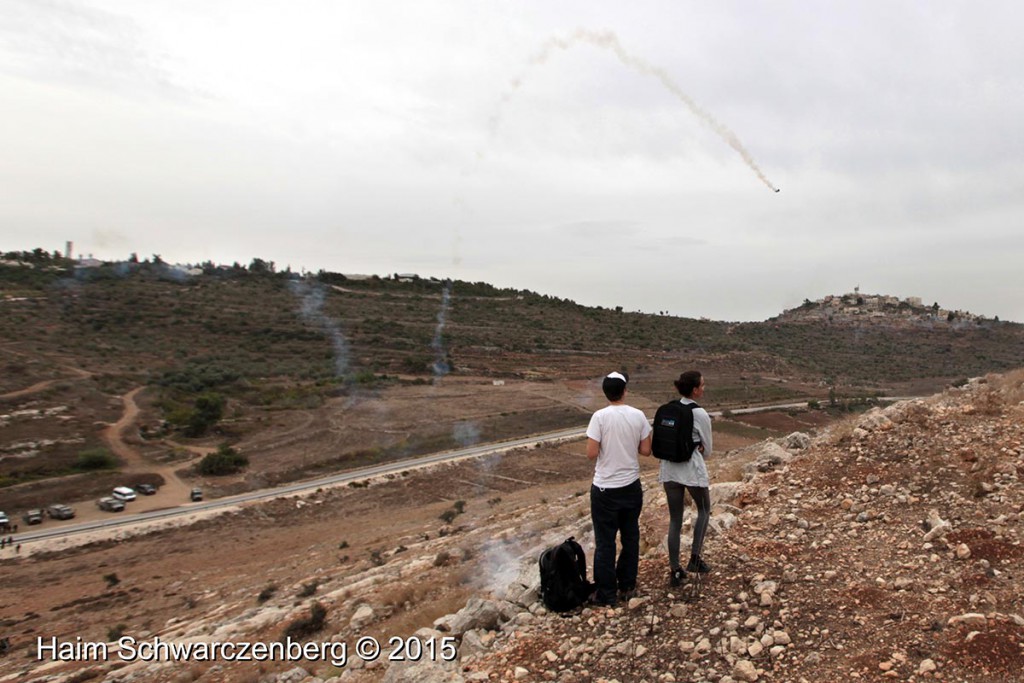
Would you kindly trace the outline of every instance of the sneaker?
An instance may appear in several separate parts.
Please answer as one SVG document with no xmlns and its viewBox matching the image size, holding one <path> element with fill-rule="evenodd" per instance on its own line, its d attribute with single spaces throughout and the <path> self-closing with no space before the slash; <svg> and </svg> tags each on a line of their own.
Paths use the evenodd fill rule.
<svg viewBox="0 0 1024 683">
<path fill-rule="evenodd" d="M 677 587 L 683 584 L 687 578 L 686 571 L 680 567 L 679 567 L 671 571 L 670 580 L 670 586 Z"/>
<path fill-rule="evenodd" d="M 711 571 L 710 566 L 705 563 L 700 556 L 692 555 L 686 569 L 688 572 L 699 573 L 707 573 Z"/>
</svg>

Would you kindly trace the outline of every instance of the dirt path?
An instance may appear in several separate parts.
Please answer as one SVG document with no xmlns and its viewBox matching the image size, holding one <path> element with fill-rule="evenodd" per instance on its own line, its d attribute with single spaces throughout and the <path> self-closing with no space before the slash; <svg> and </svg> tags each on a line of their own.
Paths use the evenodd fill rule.
<svg viewBox="0 0 1024 683">
<path fill-rule="evenodd" d="M 163 477 L 164 483 L 153 496 L 139 496 L 137 500 L 127 505 L 130 512 L 140 512 L 176 506 L 188 501 L 191 485 L 181 480 L 175 472 L 183 466 L 182 463 L 160 466 L 155 466 L 144 458 L 140 452 L 125 442 L 123 435 L 125 431 L 134 425 L 139 413 L 139 407 L 134 398 L 146 387 L 137 387 L 122 396 L 124 412 L 121 418 L 103 431 L 102 437 L 124 464 L 123 470 L 130 486 L 134 474 L 156 472 Z"/>
<path fill-rule="evenodd" d="M 92 373 L 82 369 L 69 366 L 61 366 L 77 375 L 72 378 L 58 378 L 42 381 L 25 388 L 11 392 L 0 394 L 0 400 L 15 399 L 43 391 L 49 388 L 55 384 L 70 379 L 85 379 L 91 377 Z"/>
</svg>

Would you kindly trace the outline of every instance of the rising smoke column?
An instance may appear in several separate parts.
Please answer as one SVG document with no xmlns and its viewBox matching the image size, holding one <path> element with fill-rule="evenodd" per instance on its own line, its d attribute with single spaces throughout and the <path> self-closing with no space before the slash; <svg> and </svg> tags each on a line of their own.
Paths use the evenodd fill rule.
<svg viewBox="0 0 1024 683">
<path fill-rule="evenodd" d="M 769 189 L 778 193 L 778 189 L 771 183 L 732 130 L 717 120 L 706 110 L 699 105 L 671 78 L 667 72 L 628 52 L 622 45 L 615 33 L 611 31 L 603 31 L 597 32 L 578 29 L 568 38 L 551 38 L 543 44 L 539 52 L 529 59 L 529 66 L 539 66 L 545 64 L 556 50 L 566 51 L 578 44 L 585 43 L 609 50 L 626 66 L 641 73 L 655 78 L 690 110 L 702 122 L 710 128 L 741 156 L 745 163 Z M 492 136 L 496 131 L 500 117 L 500 111 L 491 117 L 490 124 Z M 500 97 L 499 108 L 508 103 L 512 98 L 512 92 L 507 92 Z M 524 76 L 512 80 L 510 84 L 514 91 L 523 85 Z"/>
<path fill-rule="evenodd" d="M 446 354 L 443 343 L 443 333 L 450 305 L 452 285 L 452 280 L 446 280 L 443 287 L 441 307 L 437 316 L 437 324 L 431 346 L 435 356 L 433 368 L 435 382 L 450 372 L 450 367 L 446 359 Z"/>
<path fill-rule="evenodd" d="M 311 285 L 306 281 L 290 280 L 288 284 L 293 294 L 300 298 L 301 302 L 300 313 L 303 319 L 319 327 L 331 340 L 334 352 L 334 363 L 336 376 L 344 379 L 347 375 L 350 356 L 349 345 L 338 323 L 323 312 L 325 293 L 323 287 L 318 284 Z"/>
</svg>

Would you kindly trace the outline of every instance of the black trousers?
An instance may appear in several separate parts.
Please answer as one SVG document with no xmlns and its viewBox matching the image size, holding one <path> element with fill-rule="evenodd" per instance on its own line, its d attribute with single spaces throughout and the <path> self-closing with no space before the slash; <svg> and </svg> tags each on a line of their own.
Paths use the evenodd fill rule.
<svg viewBox="0 0 1024 683">
<path fill-rule="evenodd" d="M 595 537 L 594 580 L 597 587 L 597 601 L 603 603 L 615 603 L 618 590 L 626 591 L 635 589 L 637 580 L 639 556 L 639 519 L 643 503 L 643 494 L 640 479 L 622 488 L 601 488 L 591 485 L 591 511 Z M 621 539 L 621 550 L 616 561 L 616 534 Z"/>
<path fill-rule="evenodd" d="M 691 555 L 701 555 L 704 540 L 709 522 L 711 508 L 709 488 L 685 486 L 676 482 L 670 481 L 663 484 L 667 499 L 670 516 L 670 520 L 667 540 L 670 565 L 672 569 L 680 568 L 680 539 L 684 510 L 684 494 L 688 491 L 693 499 L 697 509 L 697 518 L 694 527 L 691 550 Z"/>
</svg>

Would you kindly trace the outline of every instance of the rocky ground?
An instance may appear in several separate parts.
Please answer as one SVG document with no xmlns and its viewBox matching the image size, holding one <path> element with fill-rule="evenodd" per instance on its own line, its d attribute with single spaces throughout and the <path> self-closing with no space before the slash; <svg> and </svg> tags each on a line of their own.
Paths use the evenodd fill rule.
<svg viewBox="0 0 1024 683">
<path fill-rule="evenodd" d="M 1024 681 L 1024 587 L 1022 531 L 1024 496 L 1019 483 L 1024 470 L 1024 374 L 1019 374 L 928 399 L 898 404 L 839 427 L 804 448 L 801 438 L 761 446 L 743 487 L 718 486 L 715 532 L 705 546 L 714 570 L 700 588 L 669 589 L 661 536 L 667 516 L 662 502 L 647 506 L 643 527 L 649 547 L 641 563 L 641 593 L 619 609 L 587 609 L 565 616 L 549 615 L 535 599 L 535 586 L 507 595 L 519 611 L 498 600 L 489 611 L 477 603 L 436 624 L 440 632 L 461 635 L 460 663 L 449 668 L 436 663 L 392 667 L 384 680 L 663 681 L 784 681 L 873 680 Z"/>
<path fill-rule="evenodd" d="M 713 526 L 704 553 L 714 570 L 700 587 L 669 588 L 664 542 L 668 514 L 651 464 L 646 462 L 640 590 L 636 598 L 614 609 L 583 609 L 567 615 L 549 614 L 537 600 L 537 555 L 545 547 L 574 534 L 593 558 L 585 480 L 587 465 L 576 444 L 535 449 L 488 463 L 467 463 L 353 489 L 326 491 L 232 514 L 182 530 L 0 564 L 0 579 L 10 588 L 0 606 L 5 632 L 16 634 L 16 648 L 0 665 L 0 681 L 246 681 L 268 683 L 326 681 L 749 681 L 889 680 L 1024 681 L 1024 578 L 1022 572 L 1024 376 L 1022 372 L 871 412 L 810 437 L 798 434 L 725 453 L 717 471 L 746 469 L 742 481 L 713 484 Z M 36 634 L 104 641 L 115 625 L 132 637 L 181 643 L 275 642 L 290 635 L 347 656 L 253 663 L 224 660 L 40 662 L 26 639 Z M 358 657 L 356 644 L 371 636 L 384 647 L 380 657 Z M 82 589 L 78 578 L 56 591 L 56 578 L 84 570 L 94 585 Z M 122 583 L 102 589 L 100 576 L 115 569 Z M 356 521 L 341 533 L 338 512 Z M 452 509 L 449 524 L 437 519 Z"/>
</svg>

